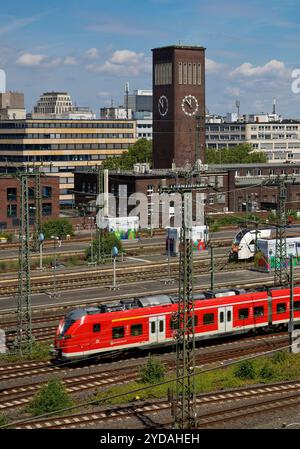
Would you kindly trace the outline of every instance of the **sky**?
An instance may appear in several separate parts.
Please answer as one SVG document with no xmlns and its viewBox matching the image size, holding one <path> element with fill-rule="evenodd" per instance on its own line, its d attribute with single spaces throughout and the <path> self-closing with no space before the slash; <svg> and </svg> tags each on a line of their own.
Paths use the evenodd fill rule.
<svg viewBox="0 0 300 449">
<path fill-rule="evenodd" d="M 15 0 L 1 5 L 0 22 L 0 68 L 5 69 L 7 80 L 7 90 L 24 92 L 26 107 L 29 112 L 43 91 L 68 91 L 77 106 L 90 106 L 99 116 L 99 108 L 111 104 L 111 98 L 116 106 L 122 103 L 125 82 L 129 81 L 130 89 L 151 89 L 152 48 L 175 44 L 206 46 L 206 106 L 210 113 L 223 114 L 234 111 L 237 98 L 241 103 L 240 113 L 271 112 L 273 97 L 277 99 L 277 111 L 287 118 L 300 118 L 300 95 L 292 92 L 292 71 L 300 68 L 300 15 L 299 0 L 225 0 L 48 0 L 44 2 L 33 0 Z"/>
</svg>

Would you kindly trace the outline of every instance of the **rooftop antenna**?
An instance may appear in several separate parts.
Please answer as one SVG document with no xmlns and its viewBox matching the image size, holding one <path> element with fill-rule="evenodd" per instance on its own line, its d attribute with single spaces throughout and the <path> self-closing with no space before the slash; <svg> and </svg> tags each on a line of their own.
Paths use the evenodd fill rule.
<svg viewBox="0 0 300 449">
<path fill-rule="evenodd" d="M 129 119 L 129 106 L 128 108 L 129 103 L 128 100 L 129 100 L 128 96 L 129 98 L 129 82 L 126 82 L 125 85 L 125 98 L 126 114 L 126 118 Z"/>
<path fill-rule="evenodd" d="M 272 114 L 275 115 L 276 113 L 276 99 L 277 98 L 273 97 L 273 107 Z"/>
<path fill-rule="evenodd" d="M 237 113 L 238 119 L 239 121 L 240 111 L 240 101 L 238 100 L 236 100 L 235 104 L 237 109 Z"/>
</svg>

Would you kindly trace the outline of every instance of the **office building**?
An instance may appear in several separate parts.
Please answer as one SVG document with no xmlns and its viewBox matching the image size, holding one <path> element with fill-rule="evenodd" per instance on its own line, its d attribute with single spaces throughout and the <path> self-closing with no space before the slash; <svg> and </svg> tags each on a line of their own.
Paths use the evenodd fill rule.
<svg viewBox="0 0 300 449">
<path fill-rule="evenodd" d="M 44 164 L 44 171 L 52 175 L 60 176 L 60 205 L 71 205 L 73 200 L 73 173 L 76 168 L 99 165 L 109 156 L 119 156 L 136 141 L 136 125 L 134 121 L 122 120 L 85 120 L 55 119 L 41 120 L 28 119 L 20 120 L 0 121 L 0 172 L 14 172 L 27 166 Z"/>
</svg>

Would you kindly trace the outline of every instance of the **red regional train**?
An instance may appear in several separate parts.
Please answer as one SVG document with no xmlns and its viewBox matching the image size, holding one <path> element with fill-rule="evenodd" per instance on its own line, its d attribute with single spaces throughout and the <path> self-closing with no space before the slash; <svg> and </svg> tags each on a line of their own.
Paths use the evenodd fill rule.
<svg viewBox="0 0 300 449">
<path fill-rule="evenodd" d="M 98 307 L 88 307 L 74 310 L 70 312 L 61 320 L 56 333 L 53 351 L 57 361 L 81 359 L 132 349 L 147 349 L 173 343 L 178 323 L 177 318 L 178 296 L 161 295 L 124 299 L 117 303 L 105 304 Z M 264 331 L 286 326 L 290 316 L 290 293 L 289 288 L 273 288 L 257 291 L 247 291 L 239 289 L 210 291 L 194 294 L 194 314 L 195 336 L 196 340 L 228 336 L 236 334 L 262 330 Z M 300 287 L 294 287 L 294 324 L 300 324 Z"/>
</svg>

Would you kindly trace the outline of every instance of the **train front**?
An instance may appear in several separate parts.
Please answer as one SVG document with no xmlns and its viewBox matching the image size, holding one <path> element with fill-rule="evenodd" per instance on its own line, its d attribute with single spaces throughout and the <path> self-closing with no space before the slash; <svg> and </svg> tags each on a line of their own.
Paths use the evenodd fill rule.
<svg viewBox="0 0 300 449">
<path fill-rule="evenodd" d="M 74 342 L 74 336 L 78 327 L 84 318 L 86 314 L 85 309 L 77 309 L 68 313 L 65 317 L 60 320 L 56 333 L 53 349 L 50 351 L 53 357 L 56 362 L 73 359 L 75 355 L 76 349 Z"/>
</svg>

